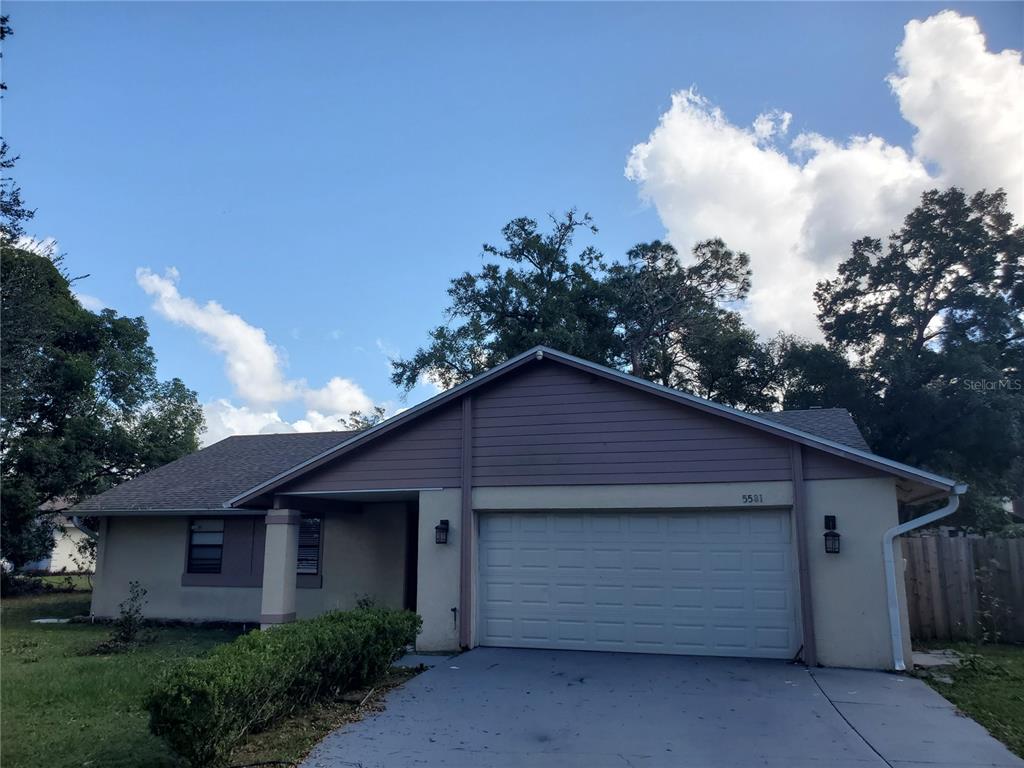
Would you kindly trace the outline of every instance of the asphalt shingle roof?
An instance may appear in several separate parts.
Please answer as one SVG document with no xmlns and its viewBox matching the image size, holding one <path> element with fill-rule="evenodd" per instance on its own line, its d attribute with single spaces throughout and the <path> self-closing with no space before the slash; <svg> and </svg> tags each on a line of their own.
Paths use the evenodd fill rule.
<svg viewBox="0 0 1024 768">
<path fill-rule="evenodd" d="M 140 510 L 220 510 L 224 502 L 260 483 L 342 442 L 356 432 L 335 431 L 329 432 L 273 434 L 233 436 L 149 472 L 80 503 L 73 508 L 73 514 L 82 515 L 103 511 Z"/>
<path fill-rule="evenodd" d="M 356 432 L 326 432 L 251 435 L 231 437 L 147 473 L 97 496 L 84 500 L 70 511 L 78 515 L 109 511 L 159 511 L 220 510 L 228 500 L 348 439 Z M 848 411 L 840 408 L 758 413 L 762 418 L 861 450 L 870 450 Z"/>
<path fill-rule="evenodd" d="M 842 408 L 821 408 L 815 409 L 757 413 L 762 418 L 767 419 L 789 428 L 795 429 L 854 448 L 869 452 L 871 450 L 849 412 Z"/>
</svg>

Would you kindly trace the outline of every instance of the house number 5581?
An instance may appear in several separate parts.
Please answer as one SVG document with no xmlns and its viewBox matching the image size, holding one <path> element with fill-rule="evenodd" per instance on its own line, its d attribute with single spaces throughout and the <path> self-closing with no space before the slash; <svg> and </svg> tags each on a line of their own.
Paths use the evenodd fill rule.
<svg viewBox="0 0 1024 768">
<path fill-rule="evenodd" d="M 764 498 L 763 494 L 742 494 L 742 502 L 745 504 L 762 503 L 764 502 Z"/>
</svg>

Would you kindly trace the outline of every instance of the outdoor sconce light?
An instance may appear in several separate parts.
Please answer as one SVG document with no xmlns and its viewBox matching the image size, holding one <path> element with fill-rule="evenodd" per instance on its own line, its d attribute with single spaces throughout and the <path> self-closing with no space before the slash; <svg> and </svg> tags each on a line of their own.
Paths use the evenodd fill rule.
<svg viewBox="0 0 1024 768">
<path fill-rule="evenodd" d="M 825 552 L 829 554 L 836 554 L 840 552 L 840 535 L 836 530 L 836 516 L 832 515 L 826 515 L 824 519 L 826 530 L 824 534 Z"/>
<path fill-rule="evenodd" d="M 435 528 L 435 544 L 448 544 L 449 520 L 443 518 Z"/>
</svg>

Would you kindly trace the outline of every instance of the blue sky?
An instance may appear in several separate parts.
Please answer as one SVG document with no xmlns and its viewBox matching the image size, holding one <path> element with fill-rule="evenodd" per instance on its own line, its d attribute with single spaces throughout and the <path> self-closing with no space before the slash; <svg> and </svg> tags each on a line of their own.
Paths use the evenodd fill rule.
<svg viewBox="0 0 1024 768">
<path fill-rule="evenodd" d="M 737 194 L 700 180 L 692 164 L 723 149 L 688 137 L 688 121 L 719 108 L 725 119 L 707 130 L 745 129 L 773 109 L 788 112 L 787 133 L 753 139 L 752 162 L 796 163 L 787 194 L 809 185 L 792 138 L 812 134 L 840 143 L 867 134 L 885 139 L 880 157 L 901 149 L 920 165 L 905 172 L 915 196 L 925 173 L 961 184 L 951 152 L 927 148 L 927 135 L 939 135 L 957 108 L 909 122 L 913 93 L 899 103 L 884 78 L 895 71 L 905 24 L 949 8 L 976 19 L 989 51 L 1023 48 L 1024 7 L 1021 3 L 562 4 L 7 3 L 15 33 L 5 51 L 4 135 L 21 158 L 16 175 L 26 201 L 38 209 L 32 235 L 57 238 L 71 273 L 89 273 L 77 289 L 126 314 L 147 316 L 162 377 L 180 376 L 207 402 L 222 399 L 294 422 L 320 400 L 286 392 L 266 397 L 240 394 L 239 375 L 228 375 L 230 336 L 211 346 L 201 320 L 173 322 L 174 309 L 160 311 L 136 279 L 136 269 L 178 270 L 175 300 L 214 301 L 266 335 L 286 379 L 316 390 L 336 376 L 351 381 L 374 402 L 398 403 L 398 393 L 388 381 L 387 351 L 412 352 L 441 317 L 448 279 L 480 265 L 480 243 L 495 240 L 507 219 L 576 207 L 592 212 L 601 231 L 594 242 L 611 257 L 638 241 L 670 235 L 680 247 L 712 226 L 755 255 L 755 282 L 788 257 L 757 261 L 758 236 L 729 219 L 680 215 L 678 209 L 718 194 L 721 209 Z M 783 318 L 766 305 L 750 316 L 758 330 L 807 329 L 801 319 Z M 653 159 L 630 179 L 623 173 L 633 147 L 648 141 Z M 827 209 L 831 193 L 819 186 L 802 197 L 809 211 Z M 925 52 L 908 54 L 908 80 L 928 66 L 939 67 Z M 672 94 L 693 85 L 706 101 L 673 106 Z M 672 164 L 673 147 L 696 158 L 683 168 Z M 1012 55 L 999 61 L 1010 81 L 1017 76 Z M 809 258 L 826 272 L 836 261 L 813 254 Z M 656 140 L 652 133 L 670 113 L 676 118 Z M 811 211 L 798 227 L 804 233 L 818 226 Z M 984 104 L 997 111 L 1004 100 L 997 90 Z M 810 152 L 824 165 L 828 154 L 817 145 Z M 424 384 L 409 402 L 433 392 Z M 878 222 L 907 213 L 892 208 Z"/>
</svg>

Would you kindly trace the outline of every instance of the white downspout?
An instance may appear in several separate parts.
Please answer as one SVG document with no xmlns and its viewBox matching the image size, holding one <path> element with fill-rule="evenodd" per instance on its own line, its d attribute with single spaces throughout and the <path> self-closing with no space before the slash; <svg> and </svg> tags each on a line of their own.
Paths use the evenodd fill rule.
<svg viewBox="0 0 1024 768">
<path fill-rule="evenodd" d="M 883 553 L 887 592 L 887 598 L 894 669 L 898 671 L 904 671 L 906 667 L 903 651 L 903 642 L 898 599 L 899 594 L 895 564 L 894 541 L 897 536 L 929 524 L 947 516 L 956 511 L 959 505 L 959 496 L 967 491 L 967 485 L 956 485 L 946 505 L 930 513 L 890 528 L 883 535 Z"/>
</svg>

